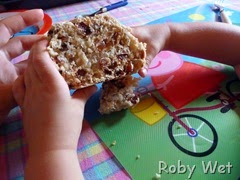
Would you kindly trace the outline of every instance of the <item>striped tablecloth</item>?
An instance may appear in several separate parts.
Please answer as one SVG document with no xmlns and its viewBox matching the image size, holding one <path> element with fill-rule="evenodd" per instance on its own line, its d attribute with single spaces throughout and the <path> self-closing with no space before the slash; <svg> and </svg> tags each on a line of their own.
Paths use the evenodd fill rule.
<svg viewBox="0 0 240 180">
<path fill-rule="evenodd" d="M 130 177 L 114 156 L 94 132 L 86 121 L 84 121 L 82 133 L 78 145 L 78 154 L 79 160 L 84 176 L 86 180 L 109 179 L 131 179 Z M 24 137 L 24 132 L 22 128 L 21 114 L 18 108 L 15 108 L 10 114 L 7 120 L 0 127 L 0 180 L 11 179 L 23 179 L 24 169 L 27 154 L 26 149 L 26 145 Z M 179 12 L 192 7 L 206 3 L 205 0 L 158 0 L 129 0 L 128 5 L 108 12 L 122 23 L 128 26 L 142 25 L 165 16 Z M 90 1 L 86 1 L 75 4 L 45 10 L 45 12 L 51 16 L 53 20 L 53 23 L 70 19 L 72 19 L 77 15 L 91 13 L 105 5 L 116 2 L 116 0 L 92 0 Z M 225 0 L 225 6 L 236 10 L 240 10 L 240 1 L 234 0 Z"/>
</svg>

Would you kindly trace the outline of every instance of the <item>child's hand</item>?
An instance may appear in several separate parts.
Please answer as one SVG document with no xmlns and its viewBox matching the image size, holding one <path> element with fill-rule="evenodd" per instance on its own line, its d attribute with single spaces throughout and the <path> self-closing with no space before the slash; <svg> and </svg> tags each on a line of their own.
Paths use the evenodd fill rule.
<svg viewBox="0 0 240 180">
<path fill-rule="evenodd" d="M 23 72 L 27 65 L 27 61 L 24 61 L 14 64 L 10 61 L 14 58 L 20 55 L 26 51 L 30 49 L 34 42 L 41 38 L 39 35 L 20 36 L 11 38 L 12 35 L 18 32 L 28 26 L 30 26 L 39 22 L 42 20 L 44 15 L 42 10 L 38 9 L 39 10 L 31 10 L 19 13 L 19 14 L 9 17 L 0 20 L 0 103 L 0 124 L 5 118 L 10 110 L 16 106 L 16 103 L 13 97 L 11 89 L 13 83 L 19 75 Z"/>
<path fill-rule="evenodd" d="M 42 152 L 58 150 L 76 150 L 78 139 L 81 131 L 85 101 L 95 92 L 96 87 L 94 86 L 76 91 L 71 97 L 68 86 L 58 71 L 50 58 L 46 49 L 47 45 L 47 40 L 42 40 L 33 46 L 29 56 L 29 63 L 24 75 L 19 77 L 15 83 L 13 89 L 13 93 L 16 100 L 22 109 L 24 126 L 30 154 L 37 155 Z"/>
<path fill-rule="evenodd" d="M 96 88 L 94 86 L 76 91 L 71 97 L 67 84 L 56 68 L 49 55 L 46 49 L 48 41 L 44 39 L 35 44 L 30 52 L 28 66 L 23 76 L 19 76 L 13 86 L 13 94 L 17 102 L 21 107 L 23 115 L 23 122 L 26 138 L 28 144 L 29 156 L 26 166 L 24 179 L 83 179 L 77 156 L 77 145 L 82 126 L 83 115 L 85 103 L 90 96 L 95 92 Z"/>
<path fill-rule="evenodd" d="M 157 25 L 150 25 L 144 26 L 132 27 L 132 34 L 138 38 L 140 40 L 138 41 L 145 42 L 147 45 L 147 53 L 146 60 L 147 62 L 146 67 L 142 68 L 139 72 L 139 74 L 143 77 L 146 75 L 147 71 L 148 68 L 151 62 L 158 53 L 165 48 L 169 34 L 169 31 L 168 26 L 162 26 L 159 24 Z"/>
</svg>

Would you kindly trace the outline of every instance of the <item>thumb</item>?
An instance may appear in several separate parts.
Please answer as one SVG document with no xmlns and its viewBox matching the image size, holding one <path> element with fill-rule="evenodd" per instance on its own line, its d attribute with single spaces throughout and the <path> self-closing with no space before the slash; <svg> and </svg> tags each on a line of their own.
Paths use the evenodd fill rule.
<svg viewBox="0 0 240 180">
<path fill-rule="evenodd" d="M 145 59 L 146 61 L 146 62 L 145 66 L 141 68 L 138 72 L 138 73 L 143 79 L 147 74 L 147 72 L 152 60 L 154 59 L 155 55 L 156 54 L 148 51 L 147 50 L 147 55 Z"/>
<path fill-rule="evenodd" d="M 96 92 L 97 88 L 95 85 L 81 89 L 76 90 L 73 94 L 72 97 L 75 99 L 77 99 L 85 103 L 90 97 L 91 96 Z"/>
<path fill-rule="evenodd" d="M 28 64 L 27 60 L 24 60 L 15 64 L 16 72 L 17 70 L 18 75 L 22 75 L 24 72 L 27 66 L 27 62 Z"/>
<path fill-rule="evenodd" d="M 23 103 L 25 95 L 25 90 L 24 77 L 23 75 L 22 75 L 18 77 L 14 83 L 12 88 L 12 92 L 15 99 L 17 103 L 21 108 L 23 107 Z"/>
</svg>

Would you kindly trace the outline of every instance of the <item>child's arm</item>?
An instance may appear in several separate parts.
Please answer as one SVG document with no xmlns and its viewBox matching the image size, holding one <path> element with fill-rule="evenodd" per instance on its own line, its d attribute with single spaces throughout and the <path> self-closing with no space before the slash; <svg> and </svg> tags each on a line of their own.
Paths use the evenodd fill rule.
<svg viewBox="0 0 240 180">
<path fill-rule="evenodd" d="M 28 66 L 23 76 L 20 76 L 14 84 L 13 89 L 13 93 L 16 100 L 20 106 L 23 114 L 23 121 L 26 138 L 28 144 L 29 156 L 26 167 L 25 174 L 25 179 L 83 179 L 77 156 L 77 145 L 81 130 L 85 103 L 90 96 L 95 92 L 96 88 L 94 86 L 76 91 L 71 97 L 68 86 L 52 62 L 46 49 L 48 41 L 44 39 L 33 46 L 30 52 Z"/>
<path fill-rule="evenodd" d="M 169 24 L 171 35 L 169 40 L 168 45 L 165 49 L 193 56 L 204 58 L 209 60 L 213 60 L 219 62 L 230 65 L 235 65 L 239 63 L 240 57 L 239 49 L 240 45 L 240 28 L 237 26 L 231 25 L 224 23 L 205 23 L 196 23 L 174 24 Z"/>
<path fill-rule="evenodd" d="M 240 46 L 240 27 L 223 23 L 213 22 L 193 22 L 189 23 L 167 23 L 154 25 L 135 27 L 133 29 L 133 34 L 137 37 L 142 41 L 146 42 L 148 46 L 147 53 L 147 59 L 149 64 L 156 54 L 162 50 L 168 50 L 183 54 L 189 55 L 197 57 L 215 61 L 234 66 L 239 64 L 240 58 L 239 48 Z"/>
</svg>

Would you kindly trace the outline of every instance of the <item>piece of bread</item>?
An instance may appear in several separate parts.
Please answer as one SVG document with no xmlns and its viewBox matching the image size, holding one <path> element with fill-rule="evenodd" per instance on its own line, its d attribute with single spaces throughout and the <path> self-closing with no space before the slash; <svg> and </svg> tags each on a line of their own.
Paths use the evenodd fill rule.
<svg viewBox="0 0 240 180">
<path fill-rule="evenodd" d="M 145 65 L 146 49 L 146 44 L 138 41 L 138 39 L 131 34 L 131 29 L 121 24 L 111 16 L 107 15 L 97 15 L 92 17 L 77 18 L 70 21 L 53 24 L 52 28 L 49 30 L 48 35 L 49 42 L 48 49 L 50 56 L 56 64 L 58 69 L 70 87 L 70 88 L 77 89 L 86 87 L 95 84 L 126 76 L 137 72 Z"/>
<path fill-rule="evenodd" d="M 131 107 L 139 102 L 140 100 L 139 96 L 138 96 L 134 93 L 134 89 L 138 86 L 138 82 L 139 78 L 134 78 L 133 76 L 129 75 L 118 79 L 110 80 L 112 81 L 107 81 L 102 84 L 102 90 L 100 100 L 100 105 L 99 112 L 102 114 L 110 114 L 110 113 Z"/>
</svg>

